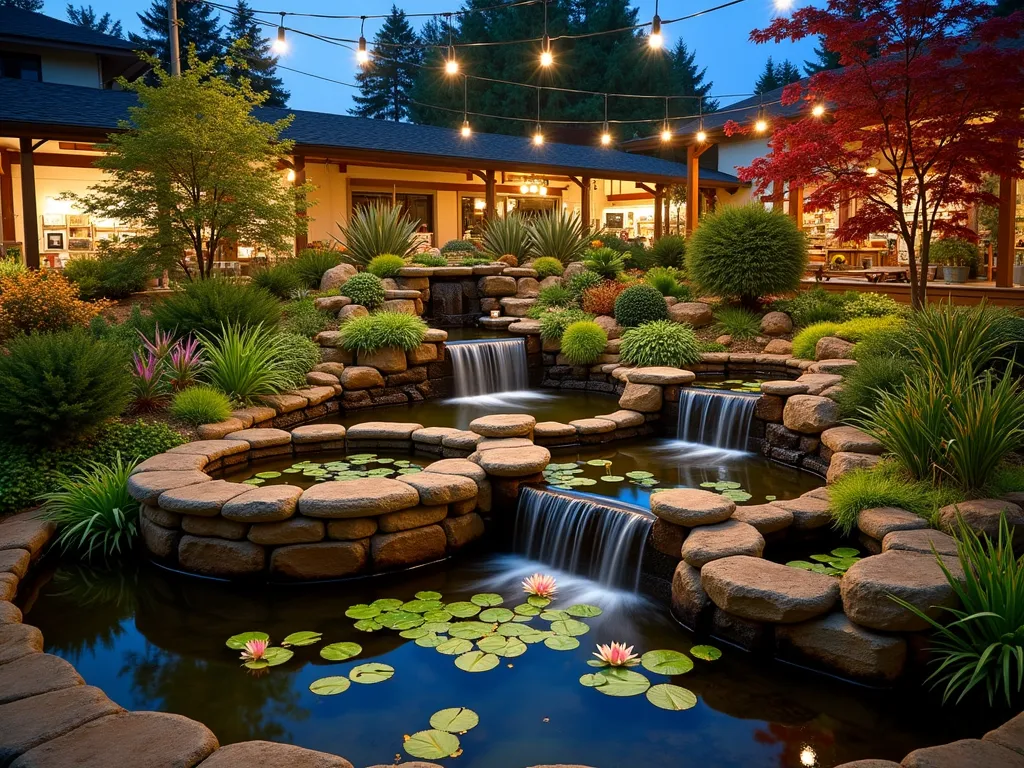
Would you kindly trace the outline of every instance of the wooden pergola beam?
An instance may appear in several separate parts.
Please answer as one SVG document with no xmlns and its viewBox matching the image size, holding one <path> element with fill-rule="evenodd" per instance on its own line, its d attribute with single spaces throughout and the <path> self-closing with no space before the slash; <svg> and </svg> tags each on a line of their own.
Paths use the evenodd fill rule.
<svg viewBox="0 0 1024 768">
<path fill-rule="evenodd" d="M 995 283 L 997 287 L 1013 287 L 1013 268 L 1015 253 L 1015 231 L 1016 203 L 1018 180 L 1010 175 L 1001 175 L 999 189 L 999 214 L 997 232 L 997 252 L 998 258 L 995 275 Z"/>
<path fill-rule="evenodd" d="M 25 240 L 24 247 L 25 263 L 28 268 L 38 270 L 40 266 L 39 231 L 39 222 L 37 212 L 36 190 L 33 153 L 34 147 L 31 138 L 23 137 L 19 139 L 20 150 L 22 207 Z"/>
</svg>

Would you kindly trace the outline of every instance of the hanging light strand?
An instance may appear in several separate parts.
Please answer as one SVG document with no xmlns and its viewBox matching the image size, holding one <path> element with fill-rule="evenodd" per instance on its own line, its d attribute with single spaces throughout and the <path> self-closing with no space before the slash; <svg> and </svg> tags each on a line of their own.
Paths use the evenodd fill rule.
<svg viewBox="0 0 1024 768">
<path fill-rule="evenodd" d="M 661 49 L 663 45 L 663 39 L 661 27 L 662 23 L 658 11 L 658 0 L 655 0 L 655 12 L 651 24 L 651 30 L 648 39 L 648 44 L 651 49 Z"/>
<path fill-rule="evenodd" d="M 463 138 L 469 138 L 472 132 L 468 117 L 468 79 L 464 75 L 463 80 L 464 89 L 463 122 L 461 129 L 461 134 Z"/>
<path fill-rule="evenodd" d="M 605 95 L 604 102 L 604 119 L 600 141 L 603 146 L 609 146 L 612 142 L 612 137 L 609 126 L 608 117 L 608 99 Z"/>
<path fill-rule="evenodd" d="M 360 33 L 356 57 L 357 62 L 360 66 L 364 66 L 369 63 L 369 54 L 367 50 L 366 41 L 364 34 L 364 30 L 366 17 L 365 16 L 361 18 Z"/>
<path fill-rule="evenodd" d="M 548 0 L 544 0 L 543 7 L 543 27 L 542 48 L 540 56 L 540 65 L 543 67 L 550 67 L 553 63 L 553 54 L 551 48 L 551 41 L 548 32 Z"/>
</svg>

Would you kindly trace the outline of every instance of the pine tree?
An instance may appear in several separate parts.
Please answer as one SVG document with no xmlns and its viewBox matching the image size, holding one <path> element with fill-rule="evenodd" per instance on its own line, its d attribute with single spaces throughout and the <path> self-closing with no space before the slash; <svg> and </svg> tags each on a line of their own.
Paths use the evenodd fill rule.
<svg viewBox="0 0 1024 768">
<path fill-rule="evenodd" d="M 823 42 L 819 41 L 818 45 L 814 48 L 814 52 L 817 57 L 817 61 L 804 60 L 804 71 L 808 77 L 822 71 L 836 69 L 840 66 L 839 62 L 840 56 L 836 53 L 826 49 Z"/>
<path fill-rule="evenodd" d="M 69 2 L 66 6 L 66 13 L 68 20 L 72 23 L 94 31 L 118 37 L 124 37 L 120 20 L 114 20 L 107 11 L 101 17 L 97 18 L 96 13 L 91 5 L 81 5 L 77 8 Z"/>
<path fill-rule="evenodd" d="M 410 119 L 412 93 L 418 72 L 418 65 L 423 60 L 422 49 L 417 46 L 418 39 L 404 12 L 393 5 L 389 15 L 373 38 L 371 62 L 355 76 L 360 88 L 360 93 L 352 98 L 357 106 L 349 110 L 350 114 L 361 117 L 399 121 Z"/>
<path fill-rule="evenodd" d="M 782 84 L 778 78 L 778 69 L 770 55 L 766 62 L 765 67 L 755 83 L 754 88 L 755 94 L 762 94 L 779 88 Z"/>
<path fill-rule="evenodd" d="M 698 68 L 695 62 L 696 55 L 695 51 L 690 51 L 683 40 L 678 40 L 671 54 L 673 79 L 672 88 L 673 94 L 687 96 L 706 97 L 713 85 L 712 81 L 705 82 L 706 68 Z M 708 113 L 715 111 L 719 105 L 716 99 L 699 98 L 701 99 L 682 99 L 676 100 L 689 115 L 698 112 Z"/>
<path fill-rule="evenodd" d="M 44 3 L 43 0 L 0 0 L 0 8 L 13 8 L 23 10 L 38 12 L 43 10 Z"/>
<path fill-rule="evenodd" d="M 798 67 L 786 58 L 777 68 L 776 73 L 776 78 L 781 86 L 796 82 L 800 80 L 802 76 Z"/>
<path fill-rule="evenodd" d="M 200 60 L 207 61 L 223 56 L 226 48 L 219 19 L 212 7 L 203 3 L 185 2 L 176 0 L 179 29 L 179 46 L 182 69 L 187 67 L 187 49 L 193 44 Z M 141 47 L 152 49 L 164 67 L 169 69 L 170 57 L 168 35 L 167 6 L 165 0 L 151 0 L 151 6 L 146 12 L 136 14 L 144 27 L 143 34 L 129 33 L 129 40 Z"/>
<path fill-rule="evenodd" d="M 256 23 L 254 12 L 245 0 L 237 0 L 235 11 L 231 15 L 227 30 L 227 37 L 234 47 L 227 66 L 228 80 L 237 85 L 244 78 L 249 80 L 251 86 L 255 91 L 268 94 L 264 106 L 285 108 L 290 94 L 283 86 L 283 80 L 275 74 L 278 58 L 272 55 L 270 42 L 262 33 L 260 25 Z"/>
</svg>

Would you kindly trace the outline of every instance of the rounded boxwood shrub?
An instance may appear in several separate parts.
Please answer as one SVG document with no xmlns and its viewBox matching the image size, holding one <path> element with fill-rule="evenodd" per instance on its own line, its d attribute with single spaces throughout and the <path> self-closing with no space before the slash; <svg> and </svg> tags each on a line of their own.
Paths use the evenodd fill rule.
<svg viewBox="0 0 1024 768">
<path fill-rule="evenodd" d="M 440 249 L 442 254 L 457 253 L 461 253 L 466 252 L 470 253 L 478 251 L 475 245 L 471 240 L 460 240 L 455 239 L 447 241 Z"/>
<path fill-rule="evenodd" d="M 594 363 L 600 356 L 607 345 L 608 340 L 606 332 L 593 321 L 582 320 L 572 323 L 565 329 L 561 339 L 561 354 L 573 365 L 588 365 Z"/>
<path fill-rule="evenodd" d="M 5 439 L 44 444 L 71 443 L 97 428 L 108 419 L 121 414 L 131 401 L 132 383 L 124 350 L 117 345 L 96 339 L 82 328 L 66 332 L 17 336 L 8 343 L 6 354 L 0 354 L 0 433 Z"/>
<path fill-rule="evenodd" d="M 690 238 L 686 256 L 687 275 L 699 287 L 701 293 L 714 295 L 724 299 L 737 299 L 749 306 L 762 297 L 796 291 L 807 264 L 807 239 L 792 219 L 783 214 L 766 210 L 758 204 L 725 208 L 705 218 Z"/>
<path fill-rule="evenodd" d="M 385 289 L 382 280 L 377 276 L 367 272 L 355 274 L 341 286 L 339 293 L 352 299 L 354 303 L 364 306 L 371 311 L 377 308 L 385 301 Z"/>
<path fill-rule="evenodd" d="M 677 235 L 665 235 L 654 243 L 650 250 L 650 257 L 653 262 L 662 267 L 669 267 L 680 268 L 684 266 L 684 259 L 686 251 L 686 243 L 684 237 Z"/>
<path fill-rule="evenodd" d="M 797 333 L 793 339 L 793 353 L 796 357 L 808 360 L 814 360 L 816 344 L 822 338 L 829 336 L 835 336 L 841 324 L 830 322 L 819 322 L 808 326 Z"/>
<path fill-rule="evenodd" d="M 400 256 L 392 254 L 382 254 L 371 259 L 366 268 L 366 271 L 381 278 L 392 277 L 397 275 L 401 269 L 406 266 L 405 260 Z"/>
<path fill-rule="evenodd" d="M 701 358 L 701 347 L 696 335 L 691 327 L 668 320 L 657 320 L 624 331 L 620 348 L 621 361 L 625 364 L 641 367 L 657 366 L 680 367 L 698 362 Z"/>
<path fill-rule="evenodd" d="M 540 316 L 540 334 L 543 341 L 556 341 L 560 339 L 568 326 L 576 322 L 593 320 L 594 316 L 585 312 L 578 308 L 573 307 L 562 310 L 546 312 Z"/>
<path fill-rule="evenodd" d="M 668 311 L 666 302 L 661 292 L 653 286 L 646 284 L 636 284 L 627 288 L 619 294 L 614 303 L 614 316 L 619 325 L 626 327 L 635 327 L 651 322 L 668 318 Z"/>
<path fill-rule="evenodd" d="M 368 353 L 387 347 L 397 347 L 407 351 L 414 349 L 421 344 L 427 330 L 425 322 L 419 317 L 403 313 L 386 311 L 351 319 L 342 324 L 340 328 L 342 346 L 349 351 Z"/>
<path fill-rule="evenodd" d="M 195 426 L 223 421 L 231 416 L 231 404 L 229 398 L 223 393 L 209 386 L 195 386 L 183 390 L 175 394 L 169 408 L 170 414 L 175 418 L 188 424 Z"/>
<path fill-rule="evenodd" d="M 551 257 L 539 257 L 531 263 L 532 268 L 537 271 L 539 279 L 554 276 L 562 276 L 564 269 L 562 264 L 558 259 Z"/>
<path fill-rule="evenodd" d="M 266 290 L 252 284 L 241 283 L 219 278 L 208 278 L 187 283 L 184 287 L 153 306 L 153 317 L 161 328 L 174 331 L 178 335 L 201 333 L 217 334 L 224 325 L 272 328 L 278 324 L 282 308 L 277 298 Z"/>
</svg>

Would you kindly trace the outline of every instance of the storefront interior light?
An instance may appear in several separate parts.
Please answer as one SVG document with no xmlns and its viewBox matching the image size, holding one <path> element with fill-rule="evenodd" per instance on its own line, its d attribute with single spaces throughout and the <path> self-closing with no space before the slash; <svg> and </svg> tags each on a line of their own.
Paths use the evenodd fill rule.
<svg viewBox="0 0 1024 768">
<path fill-rule="evenodd" d="M 476 199 L 474 202 L 474 206 L 475 210 L 484 210 L 486 207 L 486 201 L 482 199 Z"/>
<path fill-rule="evenodd" d="M 547 195 L 547 185 L 542 185 L 544 186 L 540 186 L 538 191 L 541 196 L 543 196 Z"/>
<path fill-rule="evenodd" d="M 520 189 L 520 193 L 524 195 L 529 193 L 529 185 L 525 184 L 522 184 L 519 189 Z"/>
</svg>

